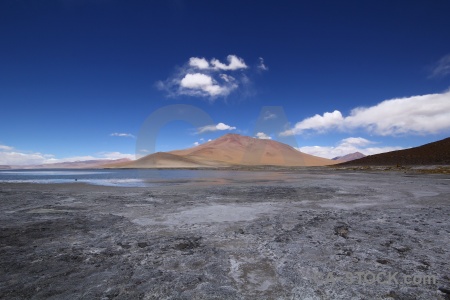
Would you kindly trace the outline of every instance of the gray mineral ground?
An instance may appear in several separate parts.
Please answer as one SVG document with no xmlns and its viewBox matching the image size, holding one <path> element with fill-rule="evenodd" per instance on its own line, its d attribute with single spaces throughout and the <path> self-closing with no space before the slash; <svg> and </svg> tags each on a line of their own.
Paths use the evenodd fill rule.
<svg viewBox="0 0 450 300">
<path fill-rule="evenodd" d="M 239 182 L 210 180 L 172 182 L 168 185 L 151 188 L 136 188 L 93 186 L 80 183 L 60 184 L 0 183 L 0 299 L 7 299 L 450 299 L 450 176 L 443 174 L 407 174 L 400 172 L 359 172 L 344 170 L 315 170 L 305 169 L 291 172 L 268 172 L 265 178 L 243 180 Z M 373 277 L 379 275 L 382 280 L 373 282 Z M 388 283 L 386 273 L 394 277 Z M 343 279 L 350 274 L 353 281 Z"/>
</svg>

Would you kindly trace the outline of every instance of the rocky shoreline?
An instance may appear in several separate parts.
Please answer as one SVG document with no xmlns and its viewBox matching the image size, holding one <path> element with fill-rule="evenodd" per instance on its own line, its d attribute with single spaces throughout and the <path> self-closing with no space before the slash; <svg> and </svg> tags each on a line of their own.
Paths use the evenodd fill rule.
<svg viewBox="0 0 450 300">
<path fill-rule="evenodd" d="M 271 172 L 265 180 L 249 180 L 238 182 L 217 182 L 201 185 L 187 182 L 154 188 L 124 188 L 93 186 L 78 183 L 45 185 L 0 183 L 0 200 L 2 207 L 0 215 L 0 298 L 9 299 L 304 299 L 449 299 L 450 279 L 450 225 L 450 179 L 449 175 L 405 174 L 398 172 L 366 172 L 346 170 L 305 170 L 286 172 Z"/>
</svg>

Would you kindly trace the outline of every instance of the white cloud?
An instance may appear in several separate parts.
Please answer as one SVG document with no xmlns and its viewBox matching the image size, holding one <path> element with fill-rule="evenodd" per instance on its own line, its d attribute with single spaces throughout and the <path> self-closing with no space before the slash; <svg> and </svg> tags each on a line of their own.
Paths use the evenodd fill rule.
<svg viewBox="0 0 450 300">
<path fill-rule="evenodd" d="M 342 140 L 335 146 L 305 146 L 296 148 L 302 152 L 313 155 L 330 159 L 335 157 L 342 156 L 352 153 L 359 152 L 365 155 L 371 155 L 375 154 L 404 149 L 401 147 L 396 146 L 394 147 L 390 146 L 378 147 L 368 146 L 376 143 L 360 137 L 351 137 Z"/>
<path fill-rule="evenodd" d="M 194 94 L 214 97 L 217 96 L 224 96 L 228 95 L 231 91 L 237 87 L 236 85 L 219 85 L 211 76 L 200 73 L 196 73 L 192 74 L 186 74 L 184 78 L 180 81 L 180 87 L 187 89 L 184 94 L 188 94 L 195 95 Z"/>
<path fill-rule="evenodd" d="M 350 145 L 360 146 L 364 146 L 375 143 L 373 142 L 361 137 L 348 137 L 350 138 L 346 138 L 341 141 L 341 144 Z"/>
<path fill-rule="evenodd" d="M 13 147 L 8 146 L 4 145 L 0 145 L 0 151 L 9 151 L 13 150 Z"/>
<path fill-rule="evenodd" d="M 134 159 L 136 155 L 130 154 L 125 154 L 118 152 L 101 152 L 94 156 L 81 156 L 61 158 L 57 158 L 51 154 L 43 154 L 38 152 L 24 151 L 14 149 L 14 147 L 5 146 L 5 147 L 0 148 L 0 165 L 35 165 L 52 163 L 65 162 L 69 162 L 89 160 L 112 159 L 116 159 L 125 158 Z"/>
<path fill-rule="evenodd" d="M 260 139 L 272 139 L 271 137 L 263 132 L 258 132 L 256 135 L 257 138 Z"/>
<path fill-rule="evenodd" d="M 219 123 L 216 125 L 209 125 L 198 128 L 197 134 L 198 133 L 202 133 L 211 131 L 212 132 L 221 130 L 235 130 L 236 128 L 237 127 L 230 126 L 223 123 Z"/>
<path fill-rule="evenodd" d="M 194 146 L 196 146 L 200 145 L 200 143 L 196 141 L 196 142 L 193 143 Z"/>
<path fill-rule="evenodd" d="M 209 65 L 208 61 L 204 58 L 191 57 L 189 61 L 189 65 L 196 68 L 201 69 L 208 69 L 210 65 Z"/>
<path fill-rule="evenodd" d="M 214 58 L 208 62 L 205 58 L 193 57 L 189 58 L 189 66 L 192 67 L 203 70 L 207 70 L 208 69 L 218 71 L 218 70 L 227 71 L 233 71 L 241 69 L 247 69 L 248 67 L 243 59 L 235 55 L 228 55 L 227 58 L 228 64 L 223 63 L 219 60 Z"/>
<path fill-rule="evenodd" d="M 135 136 L 129 133 L 111 133 L 110 136 L 121 137 L 129 137 L 134 138 Z"/>
<path fill-rule="evenodd" d="M 438 61 L 433 67 L 431 73 L 429 77 L 431 78 L 436 77 L 445 77 L 445 76 L 450 74 L 450 54 L 447 54 Z"/>
<path fill-rule="evenodd" d="M 49 159 L 43 155 L 44 154 L 38 153 L 24 153 L 15 151 L 11 151 L 3 152 L 4 151 L 0 152 L 0 165 L 18 165 L 37 164 L 41 164 L 45 162 L 45 161 Z"/>
<path fill-rule="evenodd" d="M 261 57 L 259 57 L 259 62 L 258 69 L 259 69 L 263 71 L 267 71 L 269 69 L 264 63 L 264 59 Z"/>
<path fill-rule="evenodd" d="M 338 127 L 342 126 L 343 120 L 342 114 L 336 110 L 332 113 L 326 112 L 322 116 L 317 114 L 314 116 L 303 120 L 303 121 L 299 122 L 291 129 L 285 131 L 281 133 L 282 136 L 286 136 L 290 135 L 299 134 L 307 130 L 315 130 L 321 132 L 331 128 Z"/>
<path fill-rule="evenodd" d="M 233 70 L 244 69 L 248 68 L 243 59 L 238 57 L 235 55 L 228 55 L 227 57 L 228 65 L 225 64 L 216 59 L 212 59 L 211 61 L 211 65 L 212 65 L 214 69 L 221 70 Z"/>
<path fill-rule="evenodd" d="M 221 62 L 217 59 L 211 59 L 209 62 L 206 58 L 200 57 L 191 57 L 188 62 L 178 69 L 177 72 L 164 81 L 159 81 L 155 84 L 157 88 L 166 92 L 169 97 L 187 96 L 207 98 L 214 100 L 219 97 L 226 97 L 231 93 L 239 88 L 244 92 L 249 86 L 249 79 L 244 73 L 248 67 L 243 59 L 235 55 L 228 55 L 227 60 L 227 64 Z M 232 76 L 232 74 L 239 70 L 238 76 Z"/>
<path fill-rule="evenodd" d="M 350 130 L 362 129 L 370 133 L 385 136 L 393 136 L 403 134 L 431 134 L 441 132 L 450 129 L 450 92 L 439 94 L 433 94 L 386 100 L 374 106 L 368 107 L 359 107 L 352 110 L 349 116 L 343 117 L 340 111 L 336 110 L 333 113 L 327 112 L 322 115 L 316 115 L 296 123 L 294 127 L 279 134 L 285 136 L 299 134 L 309 131 L 323 132 L 331 130 L 352 131 Z"/>
<path fill-rule="evenodd" d="M 217 129 L 220 130 L 233 130 L 237 128 L 235 127 L 234 127 L 227 125 L 223 123 L 218 123 L 216 126 Z"/>
</svg>

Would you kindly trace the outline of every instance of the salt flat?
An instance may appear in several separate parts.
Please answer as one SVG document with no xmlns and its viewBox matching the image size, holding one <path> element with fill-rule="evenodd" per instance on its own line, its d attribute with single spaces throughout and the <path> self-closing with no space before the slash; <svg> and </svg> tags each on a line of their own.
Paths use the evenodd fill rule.
<svg viewBox="0 0 450 300">
<path fill-rule="evenodd" d="M 176 185 L 147 188 L 122 188 L 81 184 L 48 184 L 0 183 L 0 268 L 0 298 L 15 299 L 128 299 L 132 298 L 153 299 L 448 299 L 450 286 L 450 175 L 405 174 L 401 172 L 359 172 L 340 170 L 305 169 L 291 172 L 268 172 L 264 178 L 196 184 L 185 180 Z M 370 283 L 370 274 L 397 273 L 396 282 Z M 344 276 L 363 272 L 363 280 L 345 281 Z M 422 278 L 435 278 L 435 283 L 417 282 Z M 405 281 L 407 275 L 417 279 L 415 283 Z"/>
</svg>

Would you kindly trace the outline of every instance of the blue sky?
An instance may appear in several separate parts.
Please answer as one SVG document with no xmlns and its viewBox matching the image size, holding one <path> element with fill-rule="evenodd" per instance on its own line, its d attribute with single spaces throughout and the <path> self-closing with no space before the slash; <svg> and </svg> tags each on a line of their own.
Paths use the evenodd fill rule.
<svg viewBox="0 0 450 300">
<path fill-rule="evenodd" d="M 0 97 L 2 113 L 0 120 L 0 164 L 18 164 L 52 162 L 78 159 L 131 157 L 135 155 L 137 140 L 154 139 L 157 152 L 194 146 L 227 133 L 237 133 L 288 142 L 305 152 L 328 157 L 359 150 L 366 154 L 415 146 L 448 137 L 450 132 L 450 20 L 450 1 L 182 1 L 56 0 L 37 1 L 3 0 L 0 4 Z M 165 117 L 174 119 L 162 127 L 155 136 L 148 137 L 140 129 L 154 112 L 169 105 L 187 105 L 204 111 L 209 118 L 197 119 L 197 125 L 176 119 L 176 114 Z"/>
</svg>

